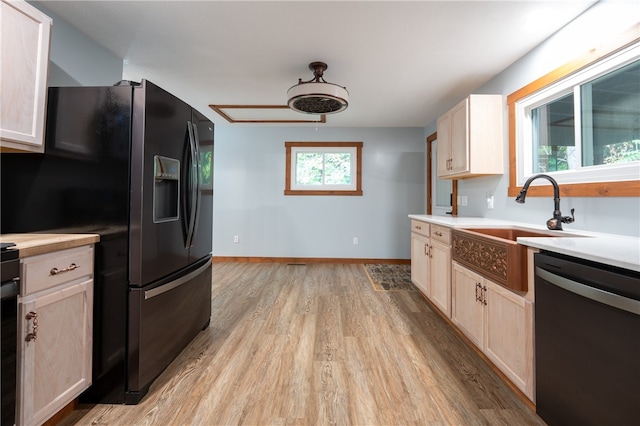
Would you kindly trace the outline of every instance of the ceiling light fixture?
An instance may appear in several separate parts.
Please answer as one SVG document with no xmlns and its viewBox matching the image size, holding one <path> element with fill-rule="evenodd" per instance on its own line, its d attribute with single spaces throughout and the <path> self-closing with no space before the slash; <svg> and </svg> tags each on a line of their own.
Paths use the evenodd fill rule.
<svg viewBox="0 0 640 426">
<path fill-rule="evenodd" d="M 290 88 L 287 93 L 289 108 L 296 111 L 309 114 L 333 114 L 345 110 L 348 106 L 348 92 L 345 87 L 340 86 L 336 84 L 326 82 L 323 77 L 324 71 L 328 68 L 326 63 L 320 62 L 312 62 L 308 68 L 314 72 L 314 78 L 308 81 L 304 82 L 300 78 L 297 85 Z"/>
</svg>

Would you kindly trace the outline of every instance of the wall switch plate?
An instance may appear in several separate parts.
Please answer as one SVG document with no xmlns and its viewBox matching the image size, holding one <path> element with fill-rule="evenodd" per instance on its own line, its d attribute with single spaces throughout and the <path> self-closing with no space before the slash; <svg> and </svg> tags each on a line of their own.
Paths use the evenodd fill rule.
<svg viewBox="0 0 640 426">
<path fill-rule="evenodd" d="M 461 197 L 460 195 L 460 201 L 459 205 L 462 206 L 467 206 L 468 204 L 468 200 L 466 195 L 462 195 Z"/>
<path fill-rule="evenodd" d="M 235 235 L 233 241 L 235 243 L 239 243 L 239 236 L 237 235 Z"/>
<path fill-rule="evenodd" d="M 358 245 L 359 244 L 359 240 L 358 237 L 354 237 L 353 239 L 353 243 L 354 245 Z"/>
<path fill-rule="evenodd" d="M 487 199 L 487 208 L 490 209 L 494 209 L 494 197 L 492 196 L 488 196 Z"/>
</svg>

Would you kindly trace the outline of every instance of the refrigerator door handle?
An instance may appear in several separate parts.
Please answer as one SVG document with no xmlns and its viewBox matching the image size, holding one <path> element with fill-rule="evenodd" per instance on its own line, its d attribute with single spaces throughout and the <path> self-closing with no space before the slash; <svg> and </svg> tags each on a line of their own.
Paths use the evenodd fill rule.
<svg viewBox="0 0 640 426">
<path fill-rule="evenodd" d="M 147 300 L 172 290 L 190 281 L 195 277 L 199 275 L 210 266 L 209 263 L 211 262 L 207 262 L 195 270 L 182 277 L 181 277 L 176 280 L 152 289 L 144 291 L 144 299 Z"/>
<path fill-rule="evenodd" d="M 200 188 L 201 170 L 200 153 L 199 149 L 200 141 L 196 125 L 192 123 L 193 133 L 194 137 L 195 159 L 196 160 L 193 172 L 195 176 L 195 183 L 194 187 L 195 193 L 195 201 L 194 206 L 195 214 L 192 228 L 191 247 L 195 243 L 201 206 L 201 193 Z"/>
<path fill-rule="evenodd" d="M 192 242 L 194 230 L 196 212 L 195 208 L 197 185 L 194 184 L 194 167 L 197 167 L 195 157 L 196 151 L 194 147 L 195 143 L 194 137 L 193 126 L 191 122 L 187 120 L 187 126 L 189 138 L 189 149 L 190 163 L 187 168 L 189 175 L 188 180 L 190 196 L 189 201 L 190 202 L 187 227 L 187 234 L 185 244 L 185 248 L 188 248 L 192 246 Z"/>
</svg>

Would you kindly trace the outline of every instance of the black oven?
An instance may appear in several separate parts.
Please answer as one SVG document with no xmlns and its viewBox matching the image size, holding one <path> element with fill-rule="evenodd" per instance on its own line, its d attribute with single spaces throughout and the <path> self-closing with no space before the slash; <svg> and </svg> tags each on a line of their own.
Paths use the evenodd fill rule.
<svg viewBox="0 0 640 426">
<path fill-rule="evenodd" d="M 17 299 L 19 288 L 19 266 L 18 251 L 6 250 L 8 243 L 3 243 L 2 247 L 0 271 L 1 277 L 1 303 L 0 312 L 1 322 L 0 329 L 1 334 L 0 339 L 1 363 L 0 367 L 1 393 L 1 426 L 10 426 L 15 424 L 16 402 L 16 363 L 17 341 Z"/>
<path fill-rule="evenodd" d="M 640 412 L 637 407 L 640 402 L 640 273 L 550 253 L 535 254 L 535 306 L 536 412 L 550 425 L 640 425 Z"/>
</svg>

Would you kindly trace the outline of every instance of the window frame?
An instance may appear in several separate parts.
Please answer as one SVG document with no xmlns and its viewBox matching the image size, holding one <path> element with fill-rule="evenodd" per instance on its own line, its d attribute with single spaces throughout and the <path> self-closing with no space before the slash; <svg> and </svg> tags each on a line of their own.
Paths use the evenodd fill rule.
<svg viewBox="0 0 640 426">
<path fill-rule="evenodd" d="M 320 195 L 318 196 L 333 195 L 362 196 L 362 152 L 363 142 L 285 142 L 286 155 L 285 162 L 285 186 L 284 195 Z M 293 184 L 295 152 L 297 148 L 320 148 L 321 150 L 330 152 L 333 149 L 337 148 L 337 152 L 343 151 L 348 148 L 355 148 L 354 164 L 351 169 L 355 171 L 353 178 L 355 185 L 355 189 L 340 189 L 333 186 L 320 186 L 326 189 L 301 189 Z"/>
<path fill-rule="evenodd" d="M 509 116 L 509 181 L 508 196 L 517 196 L 521 189 L 525 175 L 524 167 L 525 161 L 530 161 L 532 153 L 525 153 L 522 145 L 517 142 L 522 133 L 531 127 L 530 120 L 519 121 L 523 116 L 523 107 L 518 103 L 537 96 L 541 98 L 555 86 L 555 92 L 546 96 L 554 100 L 568 93 L 565 81 L 569 82 L 574 76 L 588 68 L 596 68 L 606 59 L 640 42 L 640 24 L 639 22 L 604 46 L 594 49 L 525 86 L 507 97 Z M 588 170 L 553 172 L 554 176 L 562 176 L 558 179 L 562 196 L 580 196 L 584 197 L 605 196 L 636 197 L 640 195 L 640 180 L 616 180 L 617 178 L 606 180 L 598 176 L 598 169 L 608 171 L 629 168 L 628 163 L 613 166 L 593 166 Z M 551 185 L 532 185 L 527 194 L 531 196 L 552 196 Z M 563 175 L 570 179 L 562 179 Z M 635 168 L 637 164 L 631 163 Z"/>
</svg>

